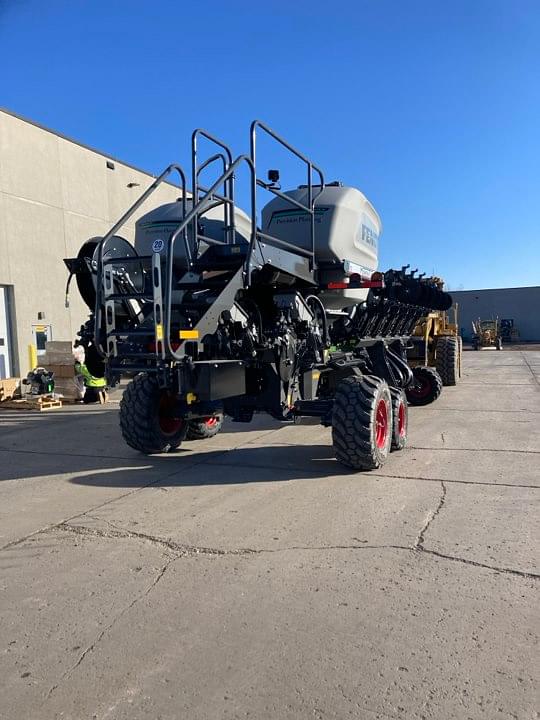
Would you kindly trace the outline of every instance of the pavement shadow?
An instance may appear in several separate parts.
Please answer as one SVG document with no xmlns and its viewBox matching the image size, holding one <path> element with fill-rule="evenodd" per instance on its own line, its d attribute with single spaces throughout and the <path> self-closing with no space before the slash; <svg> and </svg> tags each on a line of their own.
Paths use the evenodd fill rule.
<svg viewBox="0 0 540 720">
<path fill-rule="evenodd" d="M 152 482 L 156 476 L 172 474 L 198 462 L 205 462 L 203 458 L 222 454 L 224 449 L 200 453 L 201 442 L 186 442 L 175 452 L 160 456 L 146 456 L 128 447 L 123 441 L 118 424 L 118 415 L 114 408 L 77 408 L 72 410 L 44 413 L 34 413 L 22 411 L 0 412 L 0 481 L 19 480 L 41 477 L 87 473 L 89 478 L 94 478 L 97 484 L 108 484 L 98 481 L 99 477 L 127 475 L 133 478 L 143 471 Z M 247 430 L 262 432 L 279 428 L 281 424 L 269 417 L 261 415 L 251 424 L 226 422 L 219 436 L 236 435 Z M 141 479 L 135 485 L 143 485 L 150 481 Z M 202 441 L 206 445 L 211 444 L 212 440 Z"/>
<path fill-rule="evenodd" d="M 228 450 L 219 449 L 194 453 L 182 448 L 165 456 L 142 457 L 141 466 L 137 468 L 132 467 L 116 468 L 113 472 L 104 468 L 103 473 L 95 472 L 75 476 L 69 480 L 71 484 L 128 488 L 142 487 L 151 484 L 167 487 L 198 486 L 256 483 L 300 479 L 313 479 L 335 475 L 348 475 L 358 471 L 349 470 L 337 462 L 333 456 L 332 445 L 272 445 L 265 447 L 245 447 Z"/>
</svg>

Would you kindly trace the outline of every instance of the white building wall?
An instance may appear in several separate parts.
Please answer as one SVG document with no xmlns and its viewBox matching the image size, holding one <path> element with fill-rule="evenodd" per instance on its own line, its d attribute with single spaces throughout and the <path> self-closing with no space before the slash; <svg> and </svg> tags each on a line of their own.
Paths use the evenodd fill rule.
<svg viewBox="0 0 540 720">
<path fill-rule="evenodd" d="M 0 285 L 12 286 L 14 304 L 14 344 L 13 350 L 15 370 L 24 376 L 28 370 L 28 345 L 33 342 L 32 325 L 42 323 L 52 326 L 53 340 L 72 340 L 80 326 L 87 318 L 88 310 L 80 298 L 73 281 L 69 310 L 65 308 L 65 286 L 68 275 L 62 258 L 76 256 L 82 243 L 92 236 L 105 234 L 152 181 L 153 176 L 65 138 L 0 109 Z M 180 188 L 164 183 L 138 211 L 120 234 L 131 240 L 134 233 L 134 223 L 138 217 L 157 205 L 177 199 Z M 108 159 L 114 163 L 114 170 L 106 168 Z M 39 321 L 37 313 L 44 313 L 45 319 Z M 138 187 L 127 187 L 129 183 L 139 183 Z"/>
</svg>

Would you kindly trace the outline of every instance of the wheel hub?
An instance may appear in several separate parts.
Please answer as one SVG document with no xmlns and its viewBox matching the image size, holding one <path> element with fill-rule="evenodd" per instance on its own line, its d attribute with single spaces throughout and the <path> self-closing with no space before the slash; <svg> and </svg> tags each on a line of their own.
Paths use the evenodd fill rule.
<svg viewBox="0 0 540 720">
<path fill-rule="evenodd" d="M 385 400 L 381 399 L 377 404 L 376 415 L 376 419 L 375 438 L 377 447 L 382 449 L 386 445 L 388 434 L 388 409 Z"/>
<path fill-rule="evenodd" d="M 180 431 L 184 423 L 183 418 L 175 417 L 172 413 L 174 409 L 175 399 L 164 392 L 160 398 L 159 409 L 159 425 L 162 432 L 167 435 L 173 435 Z"/>
<path fill-rule="evenodd" d="M 413 394 L 416 398 L 424 398 L 429 394 L 430 390 L 430 381 L 426 380 L 415 377 L 414 383 L 409 389 L 409 393 Z"/>
<path fill-rule="evenodd" d="M 404 403 L 400 401 L 398 412 L 398 433 L 401 438 L 405 437 L 407 428 L 406 427 L 406 415 Z"/>
</svg>

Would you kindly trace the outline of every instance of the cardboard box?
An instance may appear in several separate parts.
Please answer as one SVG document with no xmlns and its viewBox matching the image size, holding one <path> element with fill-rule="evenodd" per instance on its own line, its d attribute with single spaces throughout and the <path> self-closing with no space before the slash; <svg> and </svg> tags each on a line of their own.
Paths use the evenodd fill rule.
<svg viewBox="0 0 540 720">
<path fill-rule="evenodd" d="M 40 357 L 39 360 L 40 364 L 48 369 L 52 365 L 72 365 L 74 361 L 72 349 L 72 343 L 69 341 L 47 341 L 45 348 L 45 354 Z"/>
<path fill-rule="evenodd" d="M 75 375 L 75 373 L 73 358 L 70 364 L 52 364 L 50 363 L 45 366 L 48 371 L 54 373 L 55 382 L 63 378 L 73 378 Z"/>
<path fill-rule="evenodd" d="M 54 393 L 62 395 L 67 400 L 76 400 L 81 399 L 84 395 L 84 388 L 81 389 L 75 382 L 74 378 L 55 378 L 55 382 Z"/>
</svg>

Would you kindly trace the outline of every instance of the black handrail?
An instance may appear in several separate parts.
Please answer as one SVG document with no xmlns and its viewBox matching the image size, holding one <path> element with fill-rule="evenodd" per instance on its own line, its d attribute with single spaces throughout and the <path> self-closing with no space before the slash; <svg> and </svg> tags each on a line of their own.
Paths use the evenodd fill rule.
<svg viewBox="0 0 540 720">
<path fill-rule="evenodd" d="M 223 173 L 232 164 L 233 160 L 232 152 L 229 146 L 221 140 L 202 128 L 198 128 L 193 131 L 191 140 L 192 158 L 192 185 L 193 207 L 199 202 L 199 191 L 207 192 L 199 184 L 199 178 L 201 171 L 217 160 L 221 158 L 223 162 Z M 224 185 L 224 195 L 229 198 L 231 202 L 224 204 L 224 221 L 227 235 L 230 243 L 234 243 L 235 235 L 234 198 L 235 193 L 234 184 L 234 177 L 230 176 L 226 185 Z M 197 141 L 199 137 L 203 137 L 215 145 L 223 150 L 225 154 L 219 153 L 212 156 L 199 166 L 197 163 Z M 197 238 L 197 217 L 193 218 L 193 237 Z"/>
<path fill-rule="evenodd" d="M 307 174 L 308 204 L 306 205 L 290 197 L 256 177 L 256 184 L 260 185 L 275 195 L 284 199 L 291 204 L 301 208 L 310 214 L 311 218 L 310 228 L 311 252 L 311 262 L 313 267 L 315 263 L 315 220 L 314 205 L 317 198 L 323 191 L 325 186 L 323 173 L 321 169 L 302 153 L 280 136 L 271 128 L 260 120 L 256 120 L 252 122 L 250 130 L 250 156 L 254 168 L 256 168 L 256 152 L 257 128 L 259 128 L 294 155 L 306 164 Z M 320 190 L 313 196 L 313 170 L 318 174 L 320 181 Z"/>
<path fill-rule="evenodd" d="M 173 163 L 165 169 L 121 217 L 101 240 L 99 246 L 97 272 L 94 335 L 94 343 L 97 350 L 100 355 L 105 358 L 107 355 L 101 344 L 100 335 L 102 320 L 103 294 L 102 280 L 103 276 L 103 249 L 105 244 L 125 223 L 168 176 L 173 172 L 177 172 L 180 178 L 181 186 L 182 215 L 185 216 L 186 206 L 186 177 L 184 172 L 180 165 Z M 191 258 L 191 253 L 186 232 L 184 238 L 187 258 Z"/>
<path fill-rule="evenodd" d="M 248 165 L 251 176 L 251 189 L 252 211 L 250 244 L 244 267 L 244 282 L 249 283 L 250 263 L 254 247 L 257 239 L 255 183 L 255 169 L 249 156 L 245 155 L 240 155 L 215 182 L 208 190 L 207 194 L 195 204 L 174 232 L 169 238 L 166 259 L 166 277 L 165 300 L 164 305 L 166 309 L 165 315 L 164 332 L 167 351 L 175 359 L 180 360 L 184 357 L 172 348 L 170 336 L 171 330 L 171 317 L 173 270 L 174 246 L 177 238 L 197 216 L 203 212 L 213 201 L 213 193 L 232 176 L 237 168 L 244 162 Z"/>
</svg>

